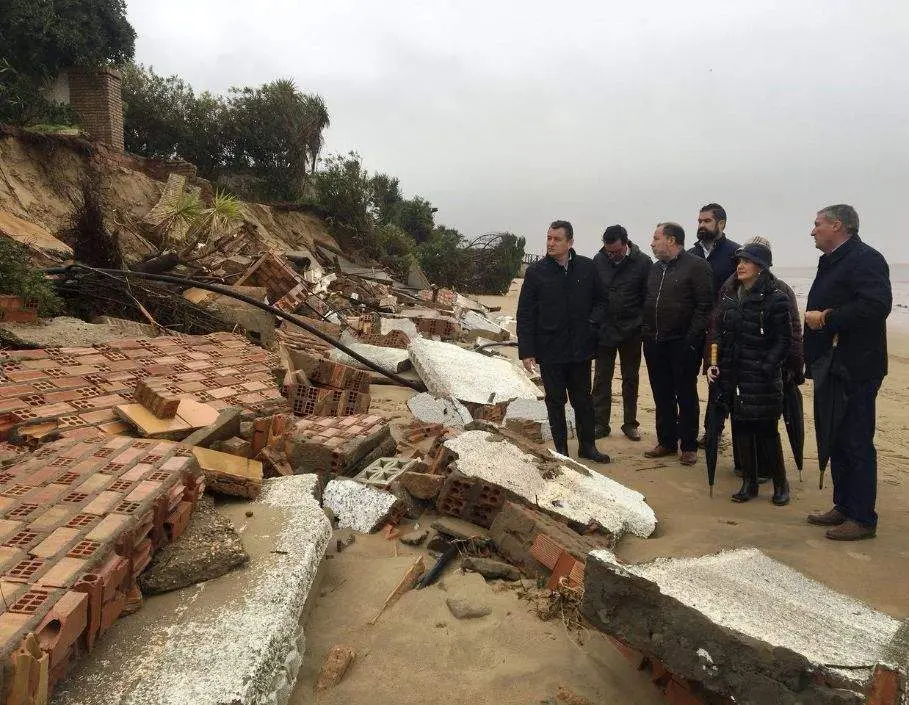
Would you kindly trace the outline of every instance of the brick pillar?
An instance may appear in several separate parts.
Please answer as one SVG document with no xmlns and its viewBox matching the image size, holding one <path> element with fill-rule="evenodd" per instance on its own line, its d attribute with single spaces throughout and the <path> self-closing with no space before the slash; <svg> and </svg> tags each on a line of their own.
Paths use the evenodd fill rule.
<svg viewBox="0 0 909 705">
<path fill-rule="evenodd" d="M 82 127 L 94 140 L 99 141 L 119 150 L 124 150 L 124 132 L 123 109 L 121 86 L 121 74 L 115 69 L 106 67 L 94 70 L 73 69 L 69 71 L 70 104 L 80 117 Z"/>
</svg>

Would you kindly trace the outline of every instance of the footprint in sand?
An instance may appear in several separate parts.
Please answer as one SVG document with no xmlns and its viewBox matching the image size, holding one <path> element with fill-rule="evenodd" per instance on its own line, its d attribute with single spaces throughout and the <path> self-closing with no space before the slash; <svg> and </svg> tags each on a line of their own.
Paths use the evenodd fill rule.
<svg viewBox="0 0 909 705">
<path fill-rule="evenodd" d="M 810 539 L 805 542 L 809 547 L 815 548 L 821 548 L 829 545 L 832 542 L 825 540 Z"/>
<path fill-rule="evenodd" d="M 863 561 L 867 562 L 871 561 L 871 556 L 866 554 L 853 551 L 847 551 L 847 554 L 851 557 Z"/>
</svg>

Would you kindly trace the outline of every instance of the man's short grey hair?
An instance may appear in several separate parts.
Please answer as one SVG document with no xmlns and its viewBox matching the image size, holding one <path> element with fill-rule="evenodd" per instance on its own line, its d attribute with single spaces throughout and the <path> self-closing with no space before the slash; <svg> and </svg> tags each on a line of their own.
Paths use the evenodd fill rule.
<svg viewBox="0 0 909 705">
<path fill-rule="evenodd" d="M 859 217 L 856 211 L 852 206 L 844 204 L 838 204 L 825 207 L 818 212 L 818 216 L 823 217 L 829 221 L 837 221 L 843 224 L 844 228 L 850 236 L 857 235 L 859 231 Z"/>
</svg>

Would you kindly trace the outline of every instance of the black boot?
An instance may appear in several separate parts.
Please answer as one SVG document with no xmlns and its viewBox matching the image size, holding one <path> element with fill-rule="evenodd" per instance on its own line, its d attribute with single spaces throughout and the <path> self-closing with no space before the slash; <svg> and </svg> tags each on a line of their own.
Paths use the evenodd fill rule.
<svg viewBox="0 0 909 705">
<path fill-rule="evenodd" d="M 778 432 L 774 432 L 759 440 L 759 457 L 762 462 L 762 466 L 768 469 L 773 483 L 773 493 L 771 501 L 774 505 L 781 506 L 787 505 L 790 501 L 790 489 L 786 474 L 780 437 Z"/>
<path fill-rule="evenodd" d="M 771 500 L 774 505 L 781 506 L 787 505 L 790 501 L 790 489 L 788 481 L 784 474 L 781 480 L 775 477 L 773 479 L 773 484 L 774 492 Z"/>
<path fill-rule="evenodd" d="M 579 450 L 578 457 L 591 460 L 598 463 L 610 463 L 611 461 L 610 457 L 606 454 L 599 451 L 593 442 L 581 444 Z"/>
<path fill-rule="evenodd" d="M 739 460 L 741 464 L 743 481 L 741 488 L 730 497 L 733 502 L 742 503 L 758 496 L 757 462 L 756 451 L 753 435 L 747 432 L 740 432 L 738 440 Z"/>
</svg>

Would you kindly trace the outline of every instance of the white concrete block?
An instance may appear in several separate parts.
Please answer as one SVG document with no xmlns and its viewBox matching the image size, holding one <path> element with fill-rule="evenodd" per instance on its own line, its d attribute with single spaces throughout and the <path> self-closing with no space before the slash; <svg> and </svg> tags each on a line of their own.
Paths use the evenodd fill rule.
<svg viewBox="0 0 909 705">
<path fill-rule="evenodd" d="M 301 616 L 333 529 L 315 498 L 316 475 L 299 475 L 265 480 L 258 501 L 245 505 L 253 510 L 256 529 L 240 527 L 241 535 L 256 533 L 248 567 L 217 579 L 151 599 L 137 614 L 116 623 L 95 648 L 58 687 L 52 698 L 53 705 L 187 705 L 222 705 L 280 705 L 286 703 L 295 682 L 305 644 L 300 625 Z"/>
<path fill-rule="evenodd" d="M 369 533 L 375 530 L 385 518 L 397 500 L 395 496 L 388 492 L 370 487 L 350 479 L 339 478 L 329 482 L 323 493 L 323 505 L 332 510 L 337 519 L 340 528 L 349 528 L 362 533 Z"/>
<path fill-rule="evenodd" d="M 358 354 L 389 371 L 400 372 L 410 369 L 411 364 L 407 350 L 380 346 L 344 340 L 345 345 Z M 337 348 L 331 348 L 330 355 L 331 360 L 362 369 L 369 369 L 368 367 Z"/>
<path fill-rule="evenodd" d="M 627 532 L 646 538 L 656 529 L 656 516 L 641 494 L 595 471 L 586 475 L 565 464 L 561 465 L 560 474 L 551 479 L 545 479 L 540 472 L 540 461 L 532 455 L 525 453 L 512 443 L 486 431 L 468 431 L 444 442 L 445 446 L 458 455 L 455 466 L 462 474 L 496 484 L 514 493 L 529 503 L 564 517 L 568 520 L 583 525 L 595 520 L 617 539 Z"/>
<path fill-rule="evenodd" d="M 491 404 L 519 398 L 536 399 L 542 396 L 541 390 L 532 383 L 521 368 L 507 359 L 490 357 L 448 343 L 420 338 L 412 341 L 409 350 L 414 367 L 429 390 L 435 396 L 455 399 L 466 403 Z"/>
<path fill-rule="evenodd" d="M 419 421 L 425 423 L 438 423 L 451 427 L 462 427 L 472 421 L 471 414 L 465 406 L 456 400 L 435 397 L 431 394 L 424 392 L 411 397 L 407 402 L 408 407 L 415 418 Z"/>
</svg>

